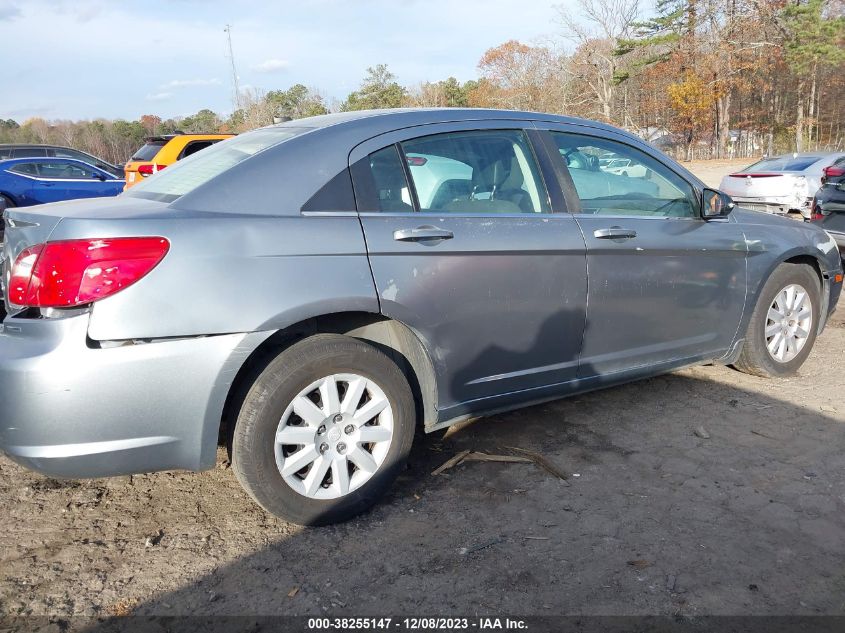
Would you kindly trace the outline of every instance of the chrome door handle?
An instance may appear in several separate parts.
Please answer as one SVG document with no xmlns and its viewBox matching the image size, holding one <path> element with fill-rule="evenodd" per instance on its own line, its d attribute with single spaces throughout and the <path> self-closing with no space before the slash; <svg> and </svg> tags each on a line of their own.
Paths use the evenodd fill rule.
<svg viewBox="0 0 845 633">
<path fill-rule="evenodd" d="M 634 238 L 638 235 L 635 230 L 621 228 L 619 227 L 610 227 L 612 228 L 598 229 L 594 231 L 594 237 L 601 239 L 627 239 Z"/>
<path fill-rule="evenodd" d="M 402 229 L 394 231 L 393 236 L 396 241 L 416 241 L 439 240 L 450 239 L 454 237 L 453 231 L 447 230 L 428 225 L 426 225 L 410 229 Z"/>
</svg>

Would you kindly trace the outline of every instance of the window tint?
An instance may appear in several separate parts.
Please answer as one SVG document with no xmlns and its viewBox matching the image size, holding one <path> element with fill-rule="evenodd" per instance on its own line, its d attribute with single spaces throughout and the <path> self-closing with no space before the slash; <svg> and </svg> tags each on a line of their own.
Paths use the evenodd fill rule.
<svg viewBox="0 0 845 633">
<path fill-rule="evenodd" d="M 136 151 L 132 156 L 130 160 L 133 161 L 150 161 L 157 155 L 160 150 L 166 143 L 166 141 L 150 141 Z"/>
<path fill-rule="evenodd" d="M 8 171 L 24 175 L 37 177 L 39 174 L 38 165 L 35 163 L 20 163 L 10 167 Z"/>
<path fill-rule="evenodd" d="M 548 199 L 528 141 L 522 132 L 510 130 L 491 130 L 442 134 L 418 138 L 402 143 L 421 210 L 450 213 L 540 213 L 549 211 Z"/>
<path fill-rule="evenodd" d="M 614 215 L 672 217 L 696 217 L 698 206 L 691 186 L 666 166 L 647 154 L 630 146 L 610 140 L 563 133 L 551 132 L 560 153 L 566 162 L 582 207 L 582 213 Z"/>
<path fill-rule="evenodd" d="M 414 209 L 405 173 L 398 150 L 392 145 L 369 155 L 369 162 L 379 211 L 390 212 L 412 212 Z"/>
<path fill-rule="evenodd" d="M 42 157 L 47 157 L 47 150 L 43 148 L 17 148 L 12 151 L 12 157 L 15 158 Z"/>
<path fill-rule="evenodd" d="M 182 152 L 181 158 L 184 158 L 193 154 L 212 145 L 215 141 L 208 140 L 206 141 L 195 141 L 191 142 L 186 146 Z"/>
<path fill-rule="evenodd" d="M 53 161 L 40 164 L 40 178 L 67 179 L 84 179 L 89 180 L 95 178 L 95 173 L 92 169 L 78 163 L 72 163 L 60 161 Z"/>
</svg>

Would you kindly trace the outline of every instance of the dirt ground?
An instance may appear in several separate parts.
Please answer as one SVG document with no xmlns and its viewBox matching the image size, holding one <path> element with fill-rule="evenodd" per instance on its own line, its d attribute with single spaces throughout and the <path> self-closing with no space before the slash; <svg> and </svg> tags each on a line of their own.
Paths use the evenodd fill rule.
<svg viewBox="0 0 845 633">
<path fill-rule="evenodd" d="M 300 529 L 264 514 L 241 490 L 220 451 L 218 469 L 198 474 L 167 473 L 80 482 L 58 482 L 26 471 L 4 458 L 0 465 L 0 615 L 269 614 L 521 614 L 845 614 L 845 394 L 840 383 L 845 364 L 845 310 L 829 326 L 798 376 L 784 380 L 760 380 L 721 366 L 700 367 L 478 421 L 445 438 L 442 432 L 418 438 L 409 468 L 387 498 L 369 513 L 342 526 Z M 515 446 L 542 453 L 570 476 L 562 482 L 532 464 L 466 463 L 434 477 L 431 471 L 465 448 L 502 454 Z"/>
<path fill-rule="evenodd" d="M 728 174 L 741 169 L 756 162 L 759 159 L 751 158 L 745 158 L 741 159 L 728 159 L 698 160 L 680 163 L 685 167 L 691 171 L 710 187 L 718 188 L 723 177 Z"/>
</svg>

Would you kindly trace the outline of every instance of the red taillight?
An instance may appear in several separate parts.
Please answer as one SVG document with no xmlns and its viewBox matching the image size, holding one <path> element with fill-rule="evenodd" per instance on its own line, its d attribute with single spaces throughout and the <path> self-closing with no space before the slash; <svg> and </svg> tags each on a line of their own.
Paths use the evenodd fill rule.
<svg viewBox="0 0 845 633">
<path fill-rule="evenodd" d="M 138 172 L 142 177 L 146 177 L 158 172 L 164 169 L 167 165 L 160 165 L 153 163 L 155 164 L 142 164 L 138 166 Z"/>
<path fill-rule="evenodd" d="M 407 156 L 407 161 L 410 166 L 422 166 L 426 164 L 428 160 L 424 157 L 418 156 Z"/>
<path fill-rule="evenodd" d="M 835 166 L 830 166 L 823 169 L 823 173 L 825 178 L 842 177 L 845 173 L 845 167 Z"/>
<path fill-rule="evenodd" d="M 18 255 L 12 268 L 9 285 L 9 302 L 15 305 L 29 307 L 72 307 L 87 304 L 107 297 L 131 285 L 147 274 L 162 260 L 169 250 L 169 241 L 160 237 L 133 237 L 49 242 L 27 248 Z"/>
</svg>

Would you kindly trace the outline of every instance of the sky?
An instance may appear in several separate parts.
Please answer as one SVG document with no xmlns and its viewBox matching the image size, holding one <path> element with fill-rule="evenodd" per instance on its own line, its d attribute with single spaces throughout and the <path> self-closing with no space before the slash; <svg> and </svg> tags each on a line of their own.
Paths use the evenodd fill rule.
<svg viewBox="0 0 845 633">
<path fill-rule="evenodd" d="M 477 77 L 476 65 L 485 50 L 513 38 L 529 44 L 543 42 L 560 32 L 555 5 L 573 6 L 574 0 L 148 0 L 137 1 L 63 0 L 0 0 L 0 37 L 4 59 L 0 69 L 0 118 L 22 122 L 33 115 L 49 119 L 136 118 L 146 113 L 165 117 L 190 115 L 205 107 L 224 114 L 232 110 L 232 74 L 224 27 L 230 24 L 237 73 L 241 87 L 261 90 L 284 89 L 298 82 L 313 88 L 329 99 L 342 99 L 359 85 L 368 67 L 385 62 L 403 86 L 454 76 L 462 81 Z"/>
</svg>

